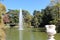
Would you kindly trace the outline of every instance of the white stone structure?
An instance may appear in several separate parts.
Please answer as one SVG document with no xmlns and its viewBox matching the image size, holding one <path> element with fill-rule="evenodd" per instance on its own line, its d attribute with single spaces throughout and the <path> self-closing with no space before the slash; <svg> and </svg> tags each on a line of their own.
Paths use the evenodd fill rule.
<svg viewBox="0 0 60 40">
<path fill-rule="evenodd" d="M 46 31 L 48 35 L 48 40 L 55 40 L 54 37 L 55 33 L 56 35 L 56 29 L 55 31 L 56 26 L 54 25 L 46 25 L 45 28 L 46 26 Z"/>
</svg>

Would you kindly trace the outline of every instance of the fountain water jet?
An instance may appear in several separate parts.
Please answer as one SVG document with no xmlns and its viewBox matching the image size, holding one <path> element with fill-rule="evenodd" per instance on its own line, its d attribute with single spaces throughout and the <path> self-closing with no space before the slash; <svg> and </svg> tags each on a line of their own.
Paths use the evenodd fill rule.
<svg viewBox="0 0 60 40">
<path fill-rule="evenodd" d="M 23 20 L 22 9 L 20 9 L 19 18 L 19 30 L 23 30 Z"/>
</svg>

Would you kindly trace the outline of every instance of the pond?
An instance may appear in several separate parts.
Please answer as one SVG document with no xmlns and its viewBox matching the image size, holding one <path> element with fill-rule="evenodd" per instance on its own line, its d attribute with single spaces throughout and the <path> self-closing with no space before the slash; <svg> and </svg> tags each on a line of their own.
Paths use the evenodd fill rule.
<svg viewBox="0 0 60 40">
<path fill-rule="evenodd" d="M 11 28 L 13 29 L 8 29 L 6 33 L 7 37 L 6 40 L 47 40 L 47 34 L 45 32 L 33 31 L 29 29 L 30 30 L 25 29 L 27 30 L 20 31 L 16 28 Z M 60 33 L 57 33 L 55 36 L 55 38 L 56 40 L 60 40 Z"/>
</svg>

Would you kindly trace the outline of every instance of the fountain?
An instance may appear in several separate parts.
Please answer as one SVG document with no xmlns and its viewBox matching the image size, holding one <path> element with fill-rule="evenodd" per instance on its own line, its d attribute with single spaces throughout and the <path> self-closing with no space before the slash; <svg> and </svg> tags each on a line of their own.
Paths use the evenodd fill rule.
<svg viewBox="0 0 60 40">
<path fill-rule="evenodd" d="M 55 31 L 56 26 L 54 25 L 46 25 L 45 28 L 46 26 L 46 31 L 48 35 L 48 40 L 55 40 L 54 37 L 55 33 L 56 35 L 56 29 Z"/>
<path fill-rule="evenodd" d="M 23 19 L 22 10 L 20 8 L 19 19 L 19 30 L 23 30 Z"/>
</svg>

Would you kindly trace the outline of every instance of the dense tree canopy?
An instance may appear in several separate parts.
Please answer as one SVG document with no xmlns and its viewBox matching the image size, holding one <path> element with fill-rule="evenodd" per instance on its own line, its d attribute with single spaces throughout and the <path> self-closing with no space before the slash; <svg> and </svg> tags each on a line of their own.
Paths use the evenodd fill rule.
<svg viewBox="0 0 60 40">
<path fill-rule="evenodd" d="M 30 27 L 31 25 L 32 15 L 26 10 L 22 10 L 23 18 L 25 20 L 23 20 L 25 24 L 25 26 Z"/>
<path fill-rule="evenodd" d="M 14 10 L 8 9 L 10 10 L 6 13 L 10 16 L 8 16 L 10 20 L 11 23 L 15 23 L 15 24 L 19 22 L 19 10 Z"/>
</svg>

